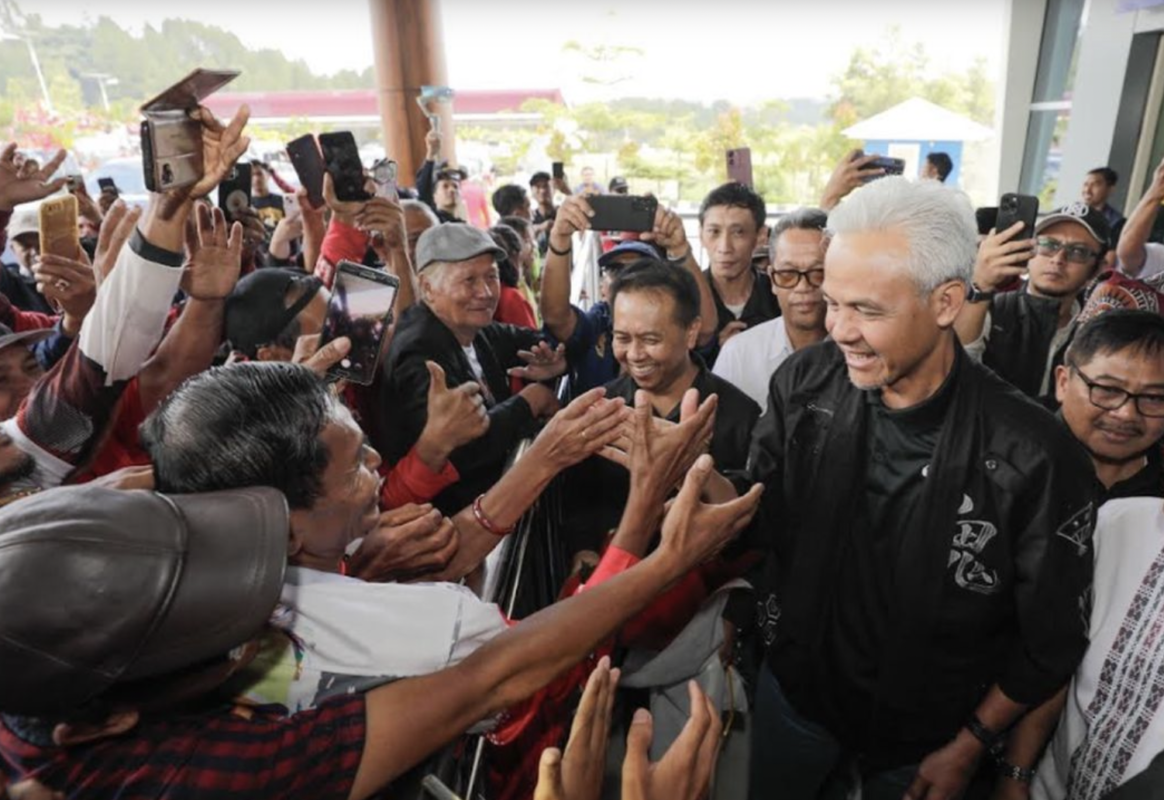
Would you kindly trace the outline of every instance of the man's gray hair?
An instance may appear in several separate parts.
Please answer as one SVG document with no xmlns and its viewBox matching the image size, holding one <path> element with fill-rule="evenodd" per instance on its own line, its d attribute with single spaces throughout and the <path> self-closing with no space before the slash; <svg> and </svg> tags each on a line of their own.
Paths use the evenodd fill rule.
<svg viewBox="0 0 1164 800">
<path fill-rule="evenodd" d="M 422 213 L 427 217 L 434 226 L 440 224 L 439 218 L 430 206 L 419 200 L 410 198 L 406 198 L 399 201 L 404 212 L 412 210 Z"/>
<path fill-rule="evenodd" d="M 800 207 L 780 216 L 771 231 L 769 238 L 769 256 L 774 263 L 777 243 L 784 232 L 791 230 L 825 231 L 828 223 L 828 214 L 819 208 L 811 207 Z"/>
<path fill-rule="evenodd" d="M 909 250 L 907 267 L 921 294 L 926 295 L 944 283 L 957 280 L 968 284 L 972 279 L 977 250 L 977 225 L 973 207 L 965 194 L 936 181 L 910 181 L 900 177 L 887 177 L 859 189 L 829 214 L 828 235 L 873 231 L 898 231 L 906 237 Z"/>
</svg>

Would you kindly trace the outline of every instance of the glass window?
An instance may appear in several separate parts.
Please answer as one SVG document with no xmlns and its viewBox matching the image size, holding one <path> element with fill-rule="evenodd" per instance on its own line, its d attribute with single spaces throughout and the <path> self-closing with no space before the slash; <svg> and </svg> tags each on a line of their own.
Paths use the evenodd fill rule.
<svg viewBox="0 0 1164 800">
<path fill-rule="evenodd" d="M 1048 0 L 1040 49 L 1035 88 L 1032 100 L 1020 182 L 1020 192 L 1039 196 L 1041 206 L 1049 206 L 1055 194 L 1062 155 L 1062 146 L 1071 112 L 1071 96 L 1078 56 L 1078 43 L 1087 20 L 1088 0 Z"/>
</svg>

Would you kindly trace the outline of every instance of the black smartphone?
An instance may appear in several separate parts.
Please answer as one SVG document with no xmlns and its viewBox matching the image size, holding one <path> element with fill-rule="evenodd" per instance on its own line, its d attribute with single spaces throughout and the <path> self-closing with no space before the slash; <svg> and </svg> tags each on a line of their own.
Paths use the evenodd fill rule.
<svg viewBox="0 0 1164 800">
<path fill-rule="evenodd" d="M 345 260 L 338 264 L 327 315 L 322 330 L 321 347 L 336 338 L 346 336 L 352 341 L 351 349 L 345 358 L 329 370 L 330 375 L 364 385 L 372 384 L 382 352 L 382 346 L 390 324 L 393 306 L 399 287 L 399 279 L 392 274 Z"/>
<path fill-rule="evenodd" d="M 101 191 L 110 191 L 117 192 L 118 190 L 114 181 L 112 178 L 103 177 L 97 179 L 98 186 Z"/>
<path fill-rule="evenodd" d="M 727 176 L 729 181 L 742 184 L 749 187 L 753 187 L 753 177 L 751 153 L 750 148 L 742 148 L 730 149 L 726 151 Z"/>
<path fill-rule="evenodd" d="M 288 143 L 285 149 L 302 186 L 306 189 L 311 204 L 317 208 L 322 208 L 324 201 L 322 192 L 324 169 L 324 163 L 314 134 L 307 134 Z"/>
<path fill-rule="evenodd" d="M 349 131 L 320 134 L 319 139 L 325 169 L 332 177 L 335 189 L 336 199 L 346 202 L 361 202 L 372 198 L 365 189 L 366 178 L 354 137 Z"/>
<path fill-rule="evenodd" d="M 893 175 L 899 176 L 904 174 L 905 163 L 904 159 L 896 158 L 885 156 L 880 156 L 863 168 L 869 170 L 876 169 L 880 169 L 885 172 L 880 175 L 875 175 L 869 176 L 864 179 L 866 183 L 876 179 Z"/>
<path fill-rule="evenodd" d="M 1037 197 L 1013 193 L 1005 193 L 1000 199 L 997 218 L 995 224 L 994 229 L 999 232 L 1007 229 L 1020 221 L 1026 226 L 1013 238 L 1020 239 L 1033 237 L 1039 210 L 1039 201 Z"/>
<path fill-rule="evenodd" d="M 556 180 L 563 179 L 565 175 L 564 170 L 564 162 L 556 161 L 552 163 L 552 177 Z"/>
<path fill-rule="evenodd" d="M 228 177 L 221 182 L 218 187 L 218 205 L 223 211 L 227 220 L 232 221 L 237 220 L 241 212 L 250 206 L 251 202 L 252 178 L 252 164 L 247 162 L 237 162 Z"/>
<path fill-rule="evenodd" d="M 598 231 L 616 231 L 647 232 L 653 230 L 658 203 L 656 198 L 648 196 L 638 196 L 607 194 L 590 196 L 587 200 L 595 214 L 590 220 L 591 229 Z"/>
</svg>

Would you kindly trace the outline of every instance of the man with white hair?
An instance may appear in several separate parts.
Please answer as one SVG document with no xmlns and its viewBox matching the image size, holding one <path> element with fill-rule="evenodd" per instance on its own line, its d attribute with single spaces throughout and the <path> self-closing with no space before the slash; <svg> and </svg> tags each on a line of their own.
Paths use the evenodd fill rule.
<svg viewBox="0 0 1164 800">
<path fill-rule="evenodd" d="M 433 500 L 442 512 L 453 513 L 467 506 L 498 479 L 510 452 L 524 436 L 531 434 L 534 421 L 550 416 L 559 408 L 552 388 L 533 381 L 516 392 L 512 379 L 543 380 L 562 374 L 567 367 L 563 349 L 553 350 L 540 342 L 539 332 L 492 321 L 500 295 L 500 278 L 496 259 L 505 255 L 485 232 L 463 223 L 446 223 L 425 230 L 417 241 L 416 258 L 420 302 L 403 312 L 382 368 L 376 402 L 383 420 L 372 429 L 375 447 L 393 462 L 403 457 L 419 438 L 427 419 L 427 397 L 431 374 L 425 362 L 432 361 L 443 368 L 450 389 L 473 380 L 480 385 L 490 424 L 484 436 L 455 450 L 448 458 L 456 481 Z"/>
<path fill-rule="evenodd" d="M 975 216 L 966 196 L 936 182 L 885 178 L 859 190 L 831 213 L 823 287 L 830 339 L 792 354 L 770 384 L 769 409 L 755 430 L 746 477 L 766 484 L 763 514 L 748 534 L 771 553 L 760 624 L 769 649 L 757 690 L 751 796 L 814 799 L 830 776 L 860 775 L 865 799 L 953 800 L 982 790 L 973 782 L 983 756 L 1026 709 L 1044 702 L 1069 680 L 1087 645 L 1083 612 L 1091 578 L 1095 493 L 1086 454 L 1053 417 L 965 355 L 952 326 L 966 299 L 976 248 Z M 727 498 L 736 492 L 721 478 L 711 495 Z"/>
</svg>

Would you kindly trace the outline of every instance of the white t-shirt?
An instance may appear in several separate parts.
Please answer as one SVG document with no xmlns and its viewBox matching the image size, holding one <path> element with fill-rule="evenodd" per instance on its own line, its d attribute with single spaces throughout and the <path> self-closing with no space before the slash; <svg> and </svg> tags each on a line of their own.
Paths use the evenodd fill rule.
<svg viewBox="0 0 1164 800">
<path fill-rule="evenodd" d="M 726 342 L 717 357 L 713 369 L 714 374 L 729 381 L 758 403 L 763 411 L 767 410 L 770 378 L 780 364 L 794 352 L 788 339 L 786 326 L 783 317 L 778 317 L 736 334 Z"/>
<path fill-rule="evenodd" d="M 1164 607 L 1164 500 L 1157 498 L 1131 498 L 1108 501 L 1099 511 L 1095 537 L 1095 573 L 1088 649 L 1069 688 L 1063 717 L 1032 782 L 1032 796 L 1037 800 L 1098 800 L 1145 769 L 1164 746 Z"/>
<path fill-rule="evenodd" d="M 725 306 L 738 321 L 746 305 L 746 300 L 744 303 L 734 304 L 725 304 Z"/>
<path fill-rule="evenodd" d="M 1136 277 L 1141 280 L 1146 279 L 1164 272 L 1164 244 L 1149 242 L 1145 244 L 1146 257 L 1142 268 Z"/>
<path fill-rule="evenodd" d="M 260 658 L 247 670 L 256 678 L 244 691 L 246 698 L 258 704 L 279 704 L 292 713 L 313 707 L 328 697 L 365 691 L 398 678 L 430 674 L 457 663 L 509 627 L 498 606 L 483 602 L 467 588 L 451 583 L 375 583 L 301 567 L 288 567 L 281 600 L 270 622 L 287 636 L 269 636 Z"/>
</svg>

